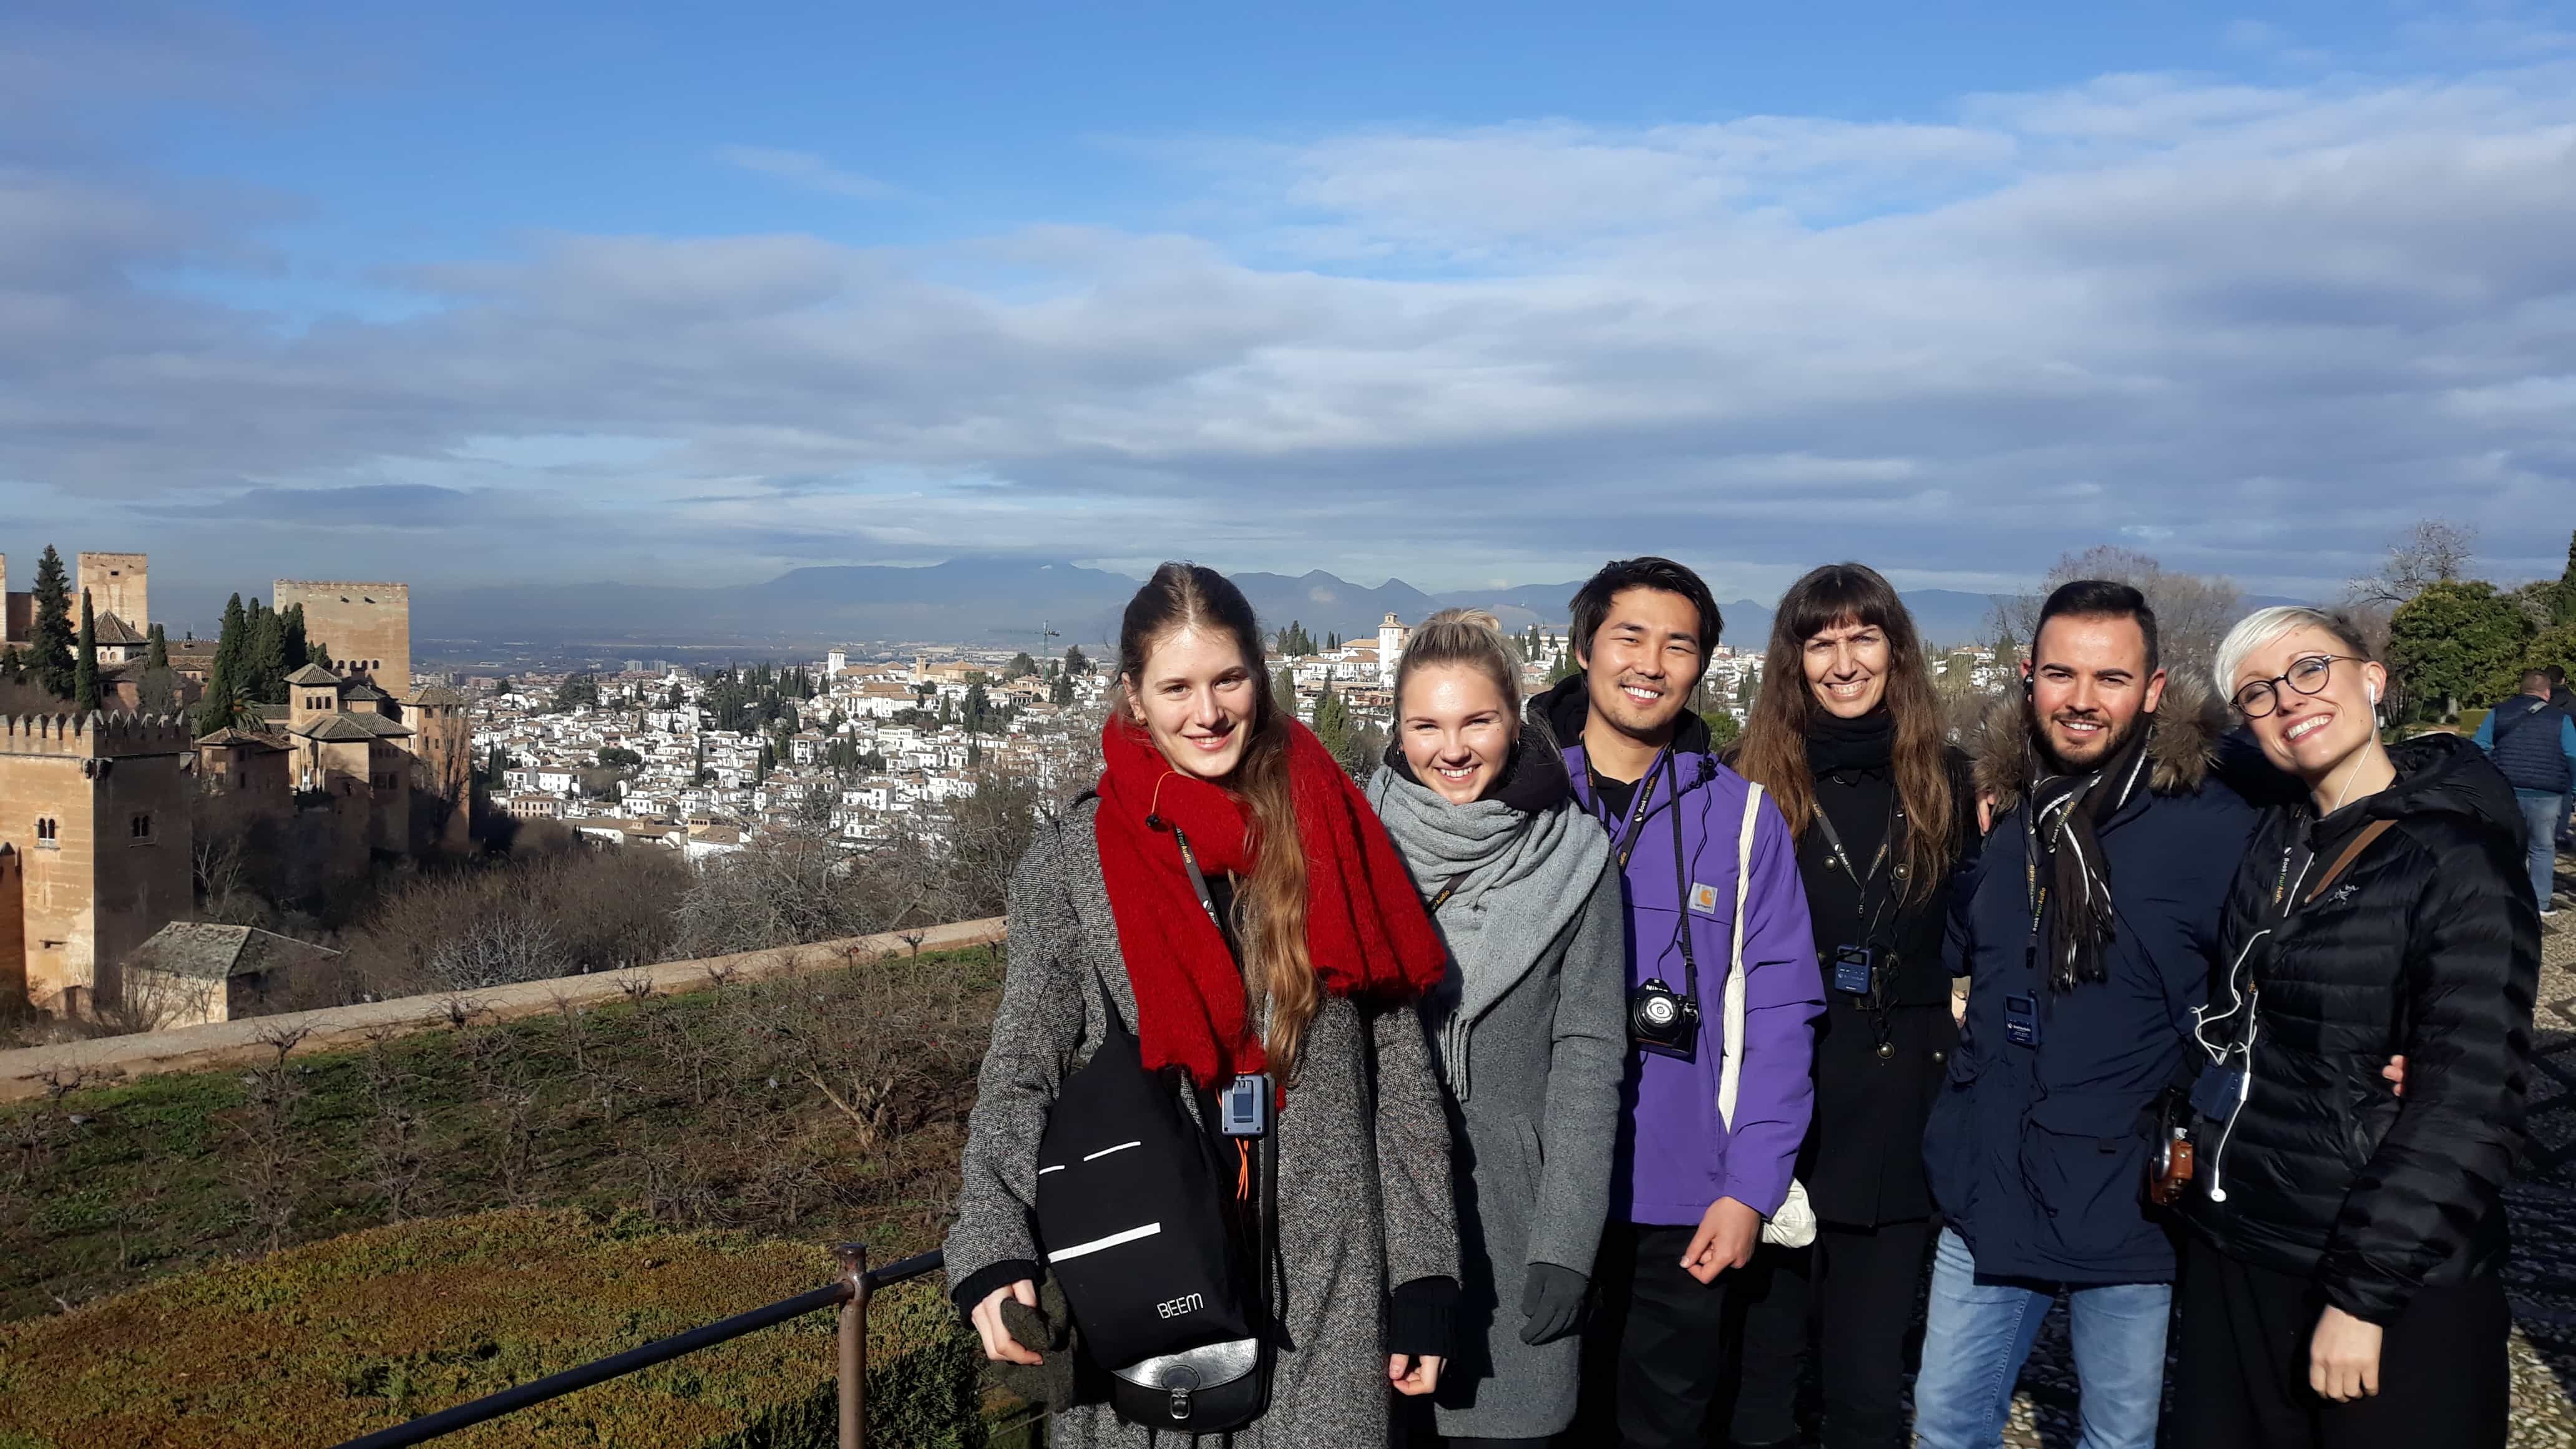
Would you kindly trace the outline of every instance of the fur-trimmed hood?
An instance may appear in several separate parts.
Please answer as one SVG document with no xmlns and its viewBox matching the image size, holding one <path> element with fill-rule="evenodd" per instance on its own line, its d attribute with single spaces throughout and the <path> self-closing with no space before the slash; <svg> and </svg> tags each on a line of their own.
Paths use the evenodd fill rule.
<svg viewBox="0 0 2576 1449">
<path fill-rule="evenodd" d="M 2224 706 L 2205 688 L 2171 677 L 2152 725 L 2147 747 L 2151 766 L 2149 787 L 2157 795 L 2186 795 L 2198 792 L 2217 768 L 2228 723 Z M 1967 744 L 1973 759 L 1974 782 L 1981 796 L 1992 798 L 1996 815 L 2016 807 L 2037 769 L 2037 746 L 2027 720 L 2025 697 L 2016 692 L 1998 700 L 1988 709 Z"/>
</svg>

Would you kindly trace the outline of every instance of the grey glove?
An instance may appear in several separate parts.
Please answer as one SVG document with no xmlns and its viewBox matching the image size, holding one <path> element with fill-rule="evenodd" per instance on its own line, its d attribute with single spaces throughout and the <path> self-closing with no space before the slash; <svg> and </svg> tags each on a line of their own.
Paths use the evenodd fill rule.
<svg viewBox="0 0 2576 1449">
<path fill-rule="evenodd" d="M 1532 1261 L 1526 1270 L 1522 1308 L 1527 1321 L 1520 1335 L 1525 1345 L 1541 1345 L 1569 1336 L 1579 1329 L 1589 1284 L 1588 1275 L 1554 1264 Z"/>
</svg>

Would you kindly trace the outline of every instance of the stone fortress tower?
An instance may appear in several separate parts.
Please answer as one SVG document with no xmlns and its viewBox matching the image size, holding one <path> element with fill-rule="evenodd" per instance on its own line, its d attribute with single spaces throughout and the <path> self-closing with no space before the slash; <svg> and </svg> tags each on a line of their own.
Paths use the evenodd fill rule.
<svg viewBox="0 0 2576 1449">
<path fill-rule="evenodd" d="M 277 580 L 274 606 L 304 605 L 308 637 L 329 650 L 337 669 L 298 671 L 284 709 L 197 740 L 186 719 L 111 713 L 0 716 L 0 1000 L 82 1018 L 119 1005 L 119 963 L 165 925 L 193 914 L 192 845 L 200 809 L 246 812 L 287 833 L 274 843 L 325 876 L 365 872 L 371 861 L 470 850 L 472 731 L 470 702 L 456 689 L 412 678 L 408 587 L 403 583 Z M 86 589 L 102 625 L 102 661 L 110 660 L 105 620 L 116 618 L 140 641 L 150 625 L 147 558 L 144 554 L 89 551 L 76 554 L 72 599 Z M 33 596 L 7 592 L 6 557 L 0 557 L 6 643 L 23 643 L 33 628 Z"/>
<path fill-rule="evenodd" d="M 75 620 L 81 594 L 86 590 L 98 615 L 112 614 L 140 635 L 149 631 L 147 554 L 138 553 L 82 551 L 76 557 L 72 596 Z"/>
<path fill-rule="evenodd" d="M 30 1004 L 63 1015 L 85 1015 L 118 997 L 115 966 L 166 922 L 188 915 L 193 905 L 191 818 L 194 748 L 185 720 L 92 713 L 0 718 L 0 991 L 13 989 Z"/>
<path fill-rule="evenodd" d="M 303 606 L 308 640 L 326 646 L 335 668 L 400 700 L 412 691 L 408 586 L 402 583 L 378 582 L 307 581 L 279 579 L 274 584 L 272 607 L 281 611 L 299 604 Z"/>
</svg>

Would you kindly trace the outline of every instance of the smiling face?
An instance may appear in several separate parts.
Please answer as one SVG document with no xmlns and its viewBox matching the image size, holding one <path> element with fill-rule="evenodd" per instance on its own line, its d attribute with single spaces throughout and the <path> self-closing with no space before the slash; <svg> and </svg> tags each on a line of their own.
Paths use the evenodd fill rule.
<svg viewBox="0 0 2576 1449">
<path fill-rule="evenodd" d="M 2124 743 L 2160 703 L 2167 679 L 2162 670 L 2148 671 L 2146 636 L 2137 621 L 2129 616 L 2059 616 L 2049 620 L 2033 643 L 2033 660 L 2026 666 L 2032 716 L 2043 742 L 2061 772 L 2089 772 Z"/>
<path fill-rule="evenodd" d="M 1657 589 L 1633 588 L 1614 595 L 1582 661 L 1586 670 L 1590 708 L 1596 716 L 1632 738 L 1661 742 L 1685 708 L 1705 658 L 1696 606 L 1682 595 Z"/>
<path fill-rule="evenodd" d="M 1164 635 L 1147 654 L 1141 678 L 1125 679 L 1133 717 L 1146 729 L 1156 747 L 1177 770 L 1202 779 L 1221 781 L 1231 776 L 1240 763 L 1255 722 L 1262 691 L 1259 674 L 1249 666 L 1233 637 L 1221 629 L 1188 625 Z"/>
<path fill-rule="evenodd" d="M 2254 681 L 2273 681 L 2274 711 L 2247 721 L 2256 740 L 2273 764 L 2314 785 L 2373 742 L 2376 732 L 2374 691 L 2385 689 L 2385 671 L 2380 664 L 2350 660 L 2351 649 L 2328 631 L 2306 626 L 2288 630 L 2245 655 L 2228 684 L 2232 696 Z M 2277 682 L 2301 661 L 2329 658 L 2324 687 L 2313 696 Z"/>
<path fill-rule="evenodd" d="M 1428 665 L 1407 677 L 1398 703 L 1399 743 L 1408 762 L 1421 783 L 1454 805 L 1480 800 L 1498 782 L 1507 766 L 1516 735 L 1516 720 L 1503 694 L 1490 676 L 1470 663 Z"/>
<path fill-rule="evenodd" d="M 1884 629 L 1846 618 L 1807 638 L 1801 655 L 1805 678 L 1820 708 L 1837 718 L 1854 719 L 1867 715 L 1884 701 L 1891 650 Z"/>
</svg>

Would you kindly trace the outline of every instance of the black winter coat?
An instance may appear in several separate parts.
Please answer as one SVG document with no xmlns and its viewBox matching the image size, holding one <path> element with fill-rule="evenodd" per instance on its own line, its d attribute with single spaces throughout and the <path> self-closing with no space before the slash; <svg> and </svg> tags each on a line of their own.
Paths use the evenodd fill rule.
<svg viewBox="0 0 2576 1449">
<path fill-rule="evenodd" d="M 2228 972 L 2214 987 L 2200 1039 L 2218 1048 L 2252 1039 L 2250 1078 L 2230 1111 L 2205 1075 L 2200 1099 L 2220 1112 L 2199 1122 L 2200 1180 L 2187 1199 L 2188 1221 L 2230 1256 L 2278 1271 L 2313 1274 L 2326 1301 L 2370 1322 L 2390 1323 L 2420 1287 L 2496 1272 L 2509 1246 L 2500 1195 L 2522 1145 L 2539 948 L 2539 924 L 2519 851 L 2519 817 L 2511 786 L 2475 746 L 2450 735 L 2433 735 L 2395 747 L 2396 784 L 2320 822 L 2305 805 L 2268 810 L 2231 892 L 2226 929 Z M 2376 820 L 2394 821 L 2313 904 L 2307 897 L 2358 832 Z M 2402 1098 L 2379 1073 L 2397 1054 L 2407 1057 Z"/>
<path fill-rule="evenodd" d="M 1909 901 L 1882 903 L 1891 881 L 1884 872 L 1874 880 L 1875 933 L 1862 917 L 1861 891 L 1834 862 L 1823 831 L 1810 825 L 1800 836 L 1797 856 L 1827 990 L 1828 1009 L 1820 1028 L 1814 1060 L 1817 1104 L 1797 1168 L 1820 1220 L 1859 1227 L 1927 1218 L 1935 1211 L 1921 1155 L 1922 1136 L 1957 1037 L 1943 946 L 1952 904 L 1949 870 L 1944 870 L 1929 892 Z M 1821 771 L 1814 778 L 1818 802 L 1865 873 L 1885 836 L 1896 790 L 1888 766 Z M 1836 948 L 1865 943 L 1884 953 L 1889 979 L 1888 1003 L 1878 1011 L 1855 995 L 1832 990 Z M 1955 858 L 1973 853 L 1978 837 L 1967 756 L 1955 749 L 1951 754 Z"/>
</svg>

